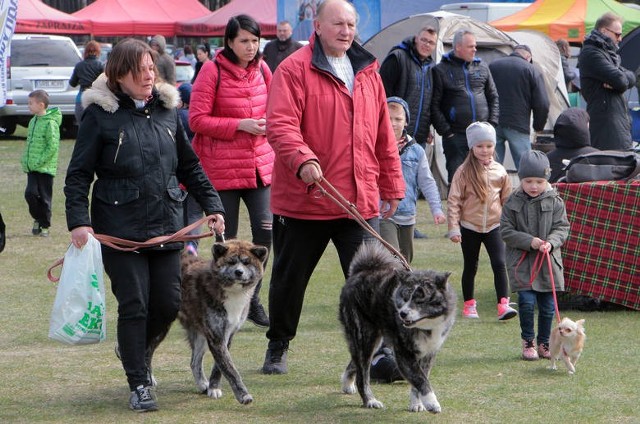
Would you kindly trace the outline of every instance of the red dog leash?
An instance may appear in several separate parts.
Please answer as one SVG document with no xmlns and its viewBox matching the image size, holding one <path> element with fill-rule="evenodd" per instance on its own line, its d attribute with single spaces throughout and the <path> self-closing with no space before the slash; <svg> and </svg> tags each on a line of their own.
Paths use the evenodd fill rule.
<svg viewBox="0 0 640 424">
<path fill-rule="evenodd" d="M 559 324 L 561 320 L 558 304 L 555 285 L 550 254 L 548 250 L 543 251 L 538 251 L 532 267 L 529 286 L 532 286 L 533 282 L 542 268 L 546 259 L 552 290 L 556 319 Z M 520 265 L 527 255 L 528 251 L 524 251 L 516 267 L 514 274 L 517 276 L 517 270 Z"/>
</svg>

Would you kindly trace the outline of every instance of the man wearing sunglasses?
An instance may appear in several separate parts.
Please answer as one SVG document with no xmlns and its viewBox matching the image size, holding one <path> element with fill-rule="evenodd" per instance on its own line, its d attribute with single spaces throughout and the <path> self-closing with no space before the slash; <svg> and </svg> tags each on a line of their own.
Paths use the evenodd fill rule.
<svg viewBox="0 0 640 424">
<path fill-rule="evenodd" d="M 631 125 L 626 98 L 623 93 L 627 90 L 635 86 L 636 80 L 634 73 L 622 67 L 620 57 L 617 52 L 619 43 L 622 37 L 622 18 L 608 11 L 596 21 L 594 30 L 586 37 L 578 59 L 578 67 L 580 71 L 581 93 L 587 103 L 587 109 L 590 119 L 589 127 L 592 146 L 602 150 L 628 150 L 632 149 Z"/>
</svg>

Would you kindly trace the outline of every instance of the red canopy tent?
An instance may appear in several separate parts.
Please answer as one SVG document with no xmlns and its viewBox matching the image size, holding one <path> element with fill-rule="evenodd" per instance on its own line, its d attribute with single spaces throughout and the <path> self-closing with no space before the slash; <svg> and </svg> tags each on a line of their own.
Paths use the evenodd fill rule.
<svg viewBox="0 0 640 424">
<path fill-rule="evenodd" d="M 176 21 L 191 19 L 210 14 L 212 12 L 196 0 L 183 0 L 177 1 L 155 0 L 98 0 L 88 6 L 74 13 L 73 16 L 92 21 L 92 36 L 124 36 L 143 35 L 150 36 L 158 34 L 166 36 L 175 36 Z"/>
<path fill-rule="evenodd" d="M 264 37 L 271 37 L 276 35 L 277 17 L 277 0 L 233 0 L 221 8 L 216 10 L 208 15 L 193 19 L 179 21 L 176 25 L 176 31 L 178 36 L 223 36 L 225 31 L 226 24 L 231 17 L 241 14 L 246 14 L 256 19 L 260 26 L 261 34 Z"/>
<path fill-rule="evenodd" d="M 59 34 L 89 34 L 91 31 L 91 23 L 87 20 L 78 18 L 51 7 L 45 4 L 40 0 L 19 0 L 17 11 L 16 33 L 36 33 Z"/>
</svg>

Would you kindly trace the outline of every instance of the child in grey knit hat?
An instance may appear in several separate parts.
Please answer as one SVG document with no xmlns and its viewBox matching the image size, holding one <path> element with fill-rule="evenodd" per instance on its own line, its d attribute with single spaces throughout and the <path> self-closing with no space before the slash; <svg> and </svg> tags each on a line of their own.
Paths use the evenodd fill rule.
<svg viewBox="0 0 640 424">
<path fill-rule="evenodd" d="M 541 358 L 550 359 L 549 340 L 555 309 L 551 279 L 547 266 L 543 266 L 532 281 L 533 265 L 538 255 L 546 252 L 550 254 L 554 286 L 557 291 L 564 291 L 564 281 L 562 267 L 561 247 L 568 236 L 569 226 L 564 203 L 556 191 L 548 182 L 551 172 L 549 161 L 545 154 L 535 149 L 526 153 L 521 157 L 518 173 L 520 180 L 520 186 L 508 199 L 503 207 L 500 225 L 501 236 L 506 245 L 507 266 L 511 290 L 518 293 L 518 304 L 522 343 L 522 359 L 531 361 Z M 534 328 L 534 311 L 536 303 L 538 307 L 538 331 L 537 338 Z"/>
</svg>

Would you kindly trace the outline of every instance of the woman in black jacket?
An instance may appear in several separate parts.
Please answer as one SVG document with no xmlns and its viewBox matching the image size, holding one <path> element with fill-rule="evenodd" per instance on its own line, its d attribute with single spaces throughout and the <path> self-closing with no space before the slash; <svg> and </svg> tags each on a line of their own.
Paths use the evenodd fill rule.
<svg viewBox="0 0 640 424">
<path fill-rule="evenodd" d="M 176 108 L 179 97 L 176 87 L 165 83 L 155 84 L 155 66 L 151 48 L 141 40 L 127 39 L 115 45 L 104 72 L 82 96 L 86 108 L 65 181 L 67 223 L 73 245 L 80 247 L 87 243 L 88 233 L 99 233 L 135 241 L 145 241 L 153 237 L 170 235 L 183 227 L 183 204 L 186 194 L 180 187 L 182 183 L 199 203 L 207 215 L 214 215 L 208 226 L 221 235 L 224 230 L 224 209 L 217 193 L 204 173 L 181 125 Z M 112 290 L 118 302 L 117 351 L 122 361 L 131 392 L 130 409 L 141 412 L 158 409 L 151 391 L 153 383 L 150 354 L 166 335 L 180 308 L 180 241 L 131 252 L 118 251 L 102 246 L 104 267 L 111 281 Z M 88 195 L 93 182 L 90 214 Z"/>
<path fill-rule="evenodd" d="M 82 106 L 81 98 L 84 91 L 89 88 L 95 80 L 104 70 L 104 65 L 99 59 L 101 52 L 100 44 L 92 40 L 87 43 L 84 50 L 84 59 L 76 64 L 69 81 L 70 86 L 75 87 L 79 86 L 79 92 L 76 98 L 75 115 L 78 126 L 81 120 L 84 109 Z"/>
</svg>

